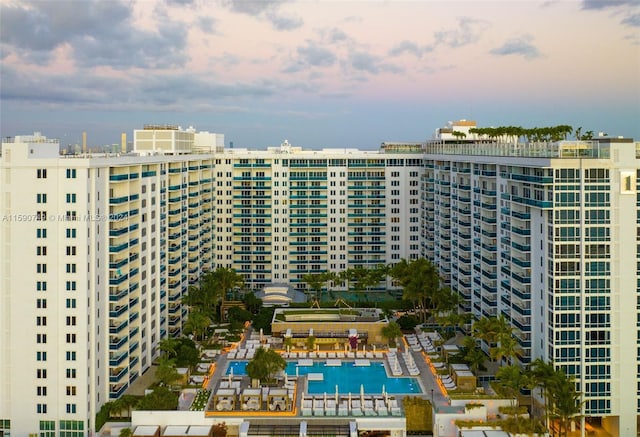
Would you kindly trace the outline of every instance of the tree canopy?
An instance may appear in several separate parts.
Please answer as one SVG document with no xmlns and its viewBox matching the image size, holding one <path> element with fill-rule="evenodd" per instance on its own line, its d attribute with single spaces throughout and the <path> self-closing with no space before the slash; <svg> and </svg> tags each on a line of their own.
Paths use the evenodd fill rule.
<svg viewBox="0 0 640 437">
<path fill-rule="evenodd" d="M 260 347 L 256 352 L 254 358 L 247 364 L 246 371 L 248 376 L 253 379 L 258 379 L 262 382 L 270 382 L 274 380 L 276 374 L 286 368 L 286 362 L 284 358 L 274 350 Z"/>
</svg>

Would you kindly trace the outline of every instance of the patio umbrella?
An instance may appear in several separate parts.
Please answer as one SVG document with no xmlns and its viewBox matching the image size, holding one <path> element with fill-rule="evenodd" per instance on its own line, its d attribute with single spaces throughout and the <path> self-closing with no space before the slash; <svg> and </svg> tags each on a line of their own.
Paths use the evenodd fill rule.
<svg viewBox="0 0 640 437">
<path fill-rule="evenodd" d="M 296 366 L 296 377 L 299 377 L 299 369 L 297 365 Z"/>
<path fill-rule="evenodd" d="M 364 403 L 364 388 L 363 384 L 361 384 L 360 389 L 360 393 L 361 403 Z"/>
<path fill-rule="evenodd" d="M 336 383 L 335 388 L 335 398 L 336 404 L 337 404 L 339 400 L 339 395 L 338 386 Z"/>
<path fill-rule="evenodd" d="M 262 344 L 263 338 L 263 328 L 260 328 L 260 341 Z"/>
<path fill-rule="evenodd" d="M 382 387 L 382 393 L 383 395 L 386 394 L 385 384 L 383 384 Z"/>
<path fill-rule="evenodd" d="M 230 372 L 228 376 L 228 381 L 231 386 L 233 375 L 233 366 L 230 370 Z"/>
<path fill-rule="evenodd" d="M 288 382 L 288 378 L 287 373 L 288 372 L 284 371 L 284 383 L 287 384 Z"/>
<path fill-rule="evenodd" d="M 326 405 L 327 401 L 327 394 L 325 390 L 324 395 L 324 405 Z"/>
<path fill-rule="evenodd" d="M 348 395 L 348 407 L 350 413 L 351 410 L 351 402 L 352 400 L 351 393 L 349 390 Z"/>
<path fill-rule="evenodd" d="M 374 354 L 376 351 L 376 346 L 374 345 L 372 347 L 373 349 Z"/>
<path fill-rule="evenodd" d="M 348 344 L 346 341 L 344 344 L 344 352 L 347 353 L 348 349 Z"/>
</svg>

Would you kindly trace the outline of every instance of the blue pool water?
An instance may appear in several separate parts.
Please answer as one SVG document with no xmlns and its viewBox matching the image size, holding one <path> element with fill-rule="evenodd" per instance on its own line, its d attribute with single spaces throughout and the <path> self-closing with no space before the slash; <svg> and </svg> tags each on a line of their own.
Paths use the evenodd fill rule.
<svg viewBox="0 0 640 437">
<path fill-rule="evenodd" d="M 335 393 L 335 388 L 337 384 L 339 393 L 348 393 L 359 394 L 363 384 L 365 394 L 381 394 L 383 384 L 388 394 L 418 394 L 423 392 L 416 378 L 407 378 L 387 377 L 383 362 L 371 362 L 371 366 L 354 366 L 353 362 L 343 361 L 341 366 L 326 366 L 324 362 L 315 361 L 313 366 L 297 366 L 297 362 L 287 362 L 286 373 L 291 376 L 296 376 L 296 366 L 300 376 L 310 373 L 324 373 L 324 381 L 308 381 L 308 394 Z M 247 361 L 231 361 L 226 371 L 227 376 L 233 368 L 233 375 L 245 375 Z"/>
</svg>

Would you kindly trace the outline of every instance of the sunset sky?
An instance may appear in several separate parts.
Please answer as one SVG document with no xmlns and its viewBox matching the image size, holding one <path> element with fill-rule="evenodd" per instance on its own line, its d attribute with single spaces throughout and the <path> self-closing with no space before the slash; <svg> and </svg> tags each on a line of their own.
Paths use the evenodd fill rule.
<svg viewBox="0 0 640 437">
<path fill-rule="evenodd" d="M 174 124 L 222 134 L 237 147 L 262 148 L 288 140 L 292 144 L 310 148 L 333 147 L 377 148 L 382 141 L 424 141 L 450 120 L 473 119 L 481 126 L 518 125 L 528 127 L 564 124 L 640 140 L 640 3 L 636 0 L 528 1 L 453 1 L 343 1 L 333 0 L 275 1 L 208 0 L 126 1 L 22 1 L 0 0 L 0 136 L 5 137 L 41 131 L 44 135 L 60 138 L 63 144 L 78 143 L 84 130 L 91 146 L 120 142 L 120 132 L 129 134 L 146 124 Z"/>
</svg>

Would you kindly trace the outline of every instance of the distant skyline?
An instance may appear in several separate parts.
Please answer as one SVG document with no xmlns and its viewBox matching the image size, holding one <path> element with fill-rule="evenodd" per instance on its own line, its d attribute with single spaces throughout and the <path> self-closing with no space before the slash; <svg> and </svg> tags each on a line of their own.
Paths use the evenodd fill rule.
<svg viewBox="0 0 640 437">
<path fill-rule="evenodd" d="M 527 0 L 497 1 L 376 1 L 254 1 L 210 0 L 122 1 L 22 1 L 0 0 L 0 136 L 5 137 L 41 131 L 45 136 L 59 138 L 63 145 L 79 143 L 85 130 L 91 147 L 120 142 L 122 131 L 132 140 L 132 132 L 146 124 L 172 124 L 225 134 L 226 145 L 233 141 L 235 147 L 261 148 L 287 141 L 308 148 L 377 148 L 383 141 L 424 141 L 450 120 L 475 119 L 479 126 L 519 125 L 527 128 L 566 124 L 586 130 L 640 139 L 640 3 L 636 0 L 531 1 Z"/>
</svg>

